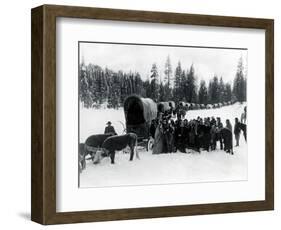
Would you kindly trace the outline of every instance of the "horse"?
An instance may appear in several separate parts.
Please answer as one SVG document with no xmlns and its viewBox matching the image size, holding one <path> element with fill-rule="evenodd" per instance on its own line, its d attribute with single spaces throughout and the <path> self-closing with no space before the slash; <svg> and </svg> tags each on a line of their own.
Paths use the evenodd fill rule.
<svg viewBox="0 0 281 230">
<path fill-rule="evenodd" d="M 128 160 L 132 161 L 134 156 L 134 152 L 136 151 L 136 156 L 139 160 L 139 157 L 137 149 L 137 135 L 134 133 L 128 133 L 124 135 L 117 135 L 109 137 L 104 141 L 100 149 L 101 150 L 96 153 L 98 159 L 100 160 L 100 155 L 103 156 L 109 156 L 111 160 L 111 164 L 115 164 L 115 151 L 120 151 L 124 149 L 128 146 L 129 146 L 130 150 L 130 159 Z"/>
<path fill-rule="evenodd" d="M 247 142 L 247 125 L 243 123 L 239 122 L 238 123 L 238 128 L 242 130 L 243 134 L 244 137 L 246 142 Z"/>
</svg>

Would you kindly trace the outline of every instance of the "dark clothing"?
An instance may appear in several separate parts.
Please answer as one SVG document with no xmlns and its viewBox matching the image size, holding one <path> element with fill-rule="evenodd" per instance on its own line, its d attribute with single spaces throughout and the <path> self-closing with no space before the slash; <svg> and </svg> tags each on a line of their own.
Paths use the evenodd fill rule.
<svg viewBox="0 0 281 230">
<path fill-rule="evenodd" d="M 183 127 L 183 137 L 186 149 L 188 147 L 189 141 L 189 137 L 190 127 L 187 125 Z"/>
<path fill-rule="evenodd" d="M 234 133 L 236 142 L 236 146 L 239 146 L 240 134 L 241 130 L 239 126 L 239 123 L 235 123 L 234 129 Z"/>
<path fill-rule="evenodd" d="M 228 128 L 232 133 L 232 126 L 229 122 L 226 126 L 226 128 Z"/>
<path fill-rule="evenodd" d="M 221 130 L 221 134 L 224 144 L 224 150 L 229 153 L 233 154 L 233 149 L 232 136 L 232 132 L 227 128 L 222 128 Z"/>
<path fill-rule="evenodd" d="M 235 134 L 236 146 L 239 146 L 240 134 L 240 132 Z"/>
<path fill-rule="evenodd" d="M 165 153 L 169 153 L 173 152 L 173 139 L 174 131 L 172 126 L 168 124 L 164 124 L 166 125 L 163 125 L 164 144 L 164 148 L 163 152 Z"/>
<path fill-rule="evenodd" d="M 110 125 L 106 127 L 104 133 L 105 134 L 117 135 L 117 133 L 115 131 L 114 127 Z"/>
<path fill-rule="evenodd" d="M 183 106 L 178 106 L 175 111 L 175 112 L 177 115 L 177 119 L 179 120 L 185 117 L 186 113 L 185 108 L 184 110 Z"/>
<path fill-rule="evenodd" d="M 150 127 L 149 131 L 152 138 L 154 139 L 155 138 L 155 134 L 157 126 L 156 122 L 153 122 Z"/>
<path fill-rule="evenodd" d="M 207 125 L 198 125 L 199 141 L 199 146 L 203 148 L 204 150 L 209 151 L 209 150 L 211 143 L 211 127 Z"/>
<path fill-rule="evenodd" d="M 200 153 L 200 139 L 198 131 L 198 125 L 195 123 L 190 125 L 189 139 L 189 143 L 188 148 L 192 149 Z"/>
<path fill-rule="evenodd" d="M 221 134 L 221 129 L 223 128 L 223 124 L 219 121 L 218 123 L 217 121 L 217 130 L 216 137 L 216 141 L 219 141 L 220 143 L 220 149 L 223 150 L 223 140 Z M 215 148 L 216 150 L 216 147 Z"/>
<path fill-rule="evenodd" d="M 239 123 L 235 123 L 234 130 L 234 134 L 237 135 L 235 134 L 240 134 L 241 130 L 239 126 Z"/>
<path fill-rule="evenodd" d="M 176 149 L 180 151 L 181 152 L 185 152 L 183 153 L 187 152 L 185 150 L 184 133 L 184 127 L 177 126 L 175 130 L 175 141 Z"/>
<path fill-rule="evenodd" d="M 216 148 L 216 143 L 217 139 L 216 134 L 217 136 L 217 131 L 215 126 L 212 126 L 211 131 L 210 129 L 211 141 L 211 150 L 215 150 Z"/>
</svg>

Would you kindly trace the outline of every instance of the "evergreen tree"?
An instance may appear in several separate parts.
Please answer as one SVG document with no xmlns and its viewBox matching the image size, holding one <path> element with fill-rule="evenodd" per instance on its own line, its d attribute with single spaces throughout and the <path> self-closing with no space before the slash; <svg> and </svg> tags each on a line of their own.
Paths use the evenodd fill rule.
<svg viewBox="0 0 281 230">
<path fill-rule="evenodd" d="M 199 103 L 202 104 L 207 104 L 208 102 L 208 93 L 206 85 L 206 83 L 203 79 L 202 81 L 201 79 L 200 86 L 198 94 Z"/>
<path fill-rule="evenodd" d="M 159 78 L 158 69 L 156 64 L 155 62 L 152 66 L 151 73 L 151 84 L 150 82 L 151 90 L 151 97 L 154 101 L 158 102 L 159 100 Z"/>
<path fill-rule="evenodd" d="M 166 101 L 165 90 L 165 88 L 162 82 L 161 81 L 159 88 L 159 101 Z"/>
<path fill-rule="evenodd" d="M 219 83 L 219 102 L 225 102 L 225 86 L 222 78 L 221 76 Z"/>
<path fill-rule="evenodd" d="M 181 96 L 181 100 L 186 101 L 187 101 L 187 94 L 188 90 L 187 83 L 187 74 L 185 73 L 188 73 L 188 69 L 187 71 L 183 70 L 181 76 L 181 83 L 180 90 L 182 95 Z"/>
<path fill-rule="evenodd" d="M 230 83 L 226 83 L 225 86 L 225 102 L 227 102 L 231 101 L 232 97 L 231 83 L 230 85 Z"/>
<path fill-rule="evenodd" d="M 234 98 L 241 102 L 246 100 L 246 77 L 244 73 L 244 69 L 242 59 L 238 61 L 237 72 L 233 84 L 233 90 L 230 83 L 225 84 L 222 77 L 214 76 L 209 82 L 208 88 L 205 81 L 201 80 L 198 92 L 197 89 L 197 81 L 193 64 L 191 66 L 189 70 L 185 71 L 182 68 L 181 62 L 179 61 L 174 74 L 174 87 L 172 87 L 172 70 L 169 55 L 165 65 L 165 82 L 160 82 L 158 69 L 156 63 L 152 64 L 150 77 L 144 82 L 139 73 L 133 72 L 125 73 L 121 71 L 115 72 L 106 67 L 104 69 L 97 65 L 90 64 L 86 65 L 82 62 L 79 66 L 79 98 L 84 107 L 98 107 L 102 104 L 106 103 L 109 108 L 117 108 L 123 105 L 124 101 L 129 95 L 134 94 L 151 98 L 156 102 L 174 100 L 176 103 L 182 100 L 188 102 L 204 104 L 209 103 L 216 103 L 229 101 Z"/>
<path fill-rule="evenodd" d="M 241 57 L 238 62 L 238 64 L 236 74 L 234 81 L 233 88 L 233 94 L 238 101 L 241 102 L 246 101 L 246 79 L 244 75 L 244 69 L 242 57 Z"/>
<path fill-rule="evenodd" d="M 182 80 L 183 72 L 182 70 L 180 61 L 179 60 L 178 65 L 175 70 L 175 81 L 173 97 L 174 98 L 173 100 L 177 103 L 182 100 L 183 96 L 182 84 L 183 84 Z"/>
<path fill-rule="evenodd" d="M 139 72 L 135 73 L 135 90 L 136 88 L 135 94 L 140 95 L 141 95 L 142 90 L 143 86 L 140 74 L 138 73 Z"/>
<path fill-rule="evenodd" d="M 211 104 L 212 104 L 212 97 L 211 99 L 212 91 L 212 78 L 209 82 L 207 92 L 208 90 L 208 103 Z"/>
<path fill-rule="evenodd" d="M 165 80 L 164 82 L 166 83 L 168 88 L 172 87 L 171 86 L 172 70 L 171 61 L 169 55 L 168 56 L 166 60 L 164 72 L 165 76 L 164 80 Z"/>
<path fill-rule="evenodd" d="M 194 68 L 193 64 L 192 64 L 189 71 L 187 75 L 186 84 L 185 82 L 186 88 L 186 89 L 185 93 L 187 102 L 195 103 L 197 99 L 197 92 L 196 81 Z"/>
<path fill-rule="evenodd" d="M 147 80 L 143 83 L 143 87 L 145 90 L 145 95 L 143 96 L 150 98 L 151 98 L 152 92 L 151 94 L 151 89 L 149 80 Z"/>
<path fill-rule="evenodd" d="M 218 77 L 215 75 L 212 80 L 211 84 L 211 88 L 210 93 L 211 91 L 210 99 L 211 97 L 211 103 L 219 103 L 220 96 L 219 85 Z"/>
</svg>

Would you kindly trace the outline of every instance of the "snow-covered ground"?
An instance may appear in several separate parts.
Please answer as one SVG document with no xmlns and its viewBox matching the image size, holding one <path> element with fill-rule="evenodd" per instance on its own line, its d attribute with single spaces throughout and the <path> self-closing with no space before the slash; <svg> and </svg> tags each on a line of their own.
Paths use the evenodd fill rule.
<svg viewBox="0 0 281 230">
<path fill-rule="evenodd" d="M 179 153 L 152 155 L 151 151 L 147 152 L 144 150 L 139 151 L 140 159 L 134 159 L 134 161 L 129 161 L 129 155 L 122 152 L 116 153 L 115 165 L 110 164 L 110 158 L 104 158 L 100 164 L 95 165 L 90 161 L 87 162 L 86 168 L 80 175 L 80 187 L 93 187 L 116 186 L 159 184 L 180 183 L 190 183 L 228 181 L 247 180 L 248 161 L 247 146 L 241 132 L 240 146 L 234 148 L 234 155 L 226 154 L 224 151 L 218 150 L 210 152 L 202 151 L 201 154 L 194 152 L 187 154 Z M 80 143 L 84 142 L 87 137 L 93 134 L 103 133 L 107 121 L 111 121 L 118 134 L 122 134 L 124 130 L 123 124 L 125 124 L 124 113 L 122 107 L 118 110 L 110 109 L 80 109 Z M 240 118 L 242 112 L 245 105 L 237 103 L 233 105 L 211 110 L 200 110 L 188 111 L 186 118 L 188 119 L 197 118 L 197 116 L 206 117 L 208 116 L 221 117 L 223 124 L 229 118 L 234 127 L 234 117 Z"/>
</svg>

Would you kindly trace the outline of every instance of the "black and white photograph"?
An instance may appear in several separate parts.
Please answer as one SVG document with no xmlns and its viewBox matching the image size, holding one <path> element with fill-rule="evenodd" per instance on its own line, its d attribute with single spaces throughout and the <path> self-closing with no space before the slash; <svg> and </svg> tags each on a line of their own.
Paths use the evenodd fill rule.
<svg viewBox="0 0 281 230">
<path fill-rule="evenodd" d="M 243 47 L 212 47 L 157 44 L 141 44 L 86 41 L 78 41 L 78 74 L 77 79 L 79 87 L 78 128 L 79 132 L 78 143 L 78 160 L 79 188 L 181 184 L 190 183 L 208 183 L 238 181 L 248 181 L 247 115 L 247 79 L 248 49 Z"/>
</svg>

